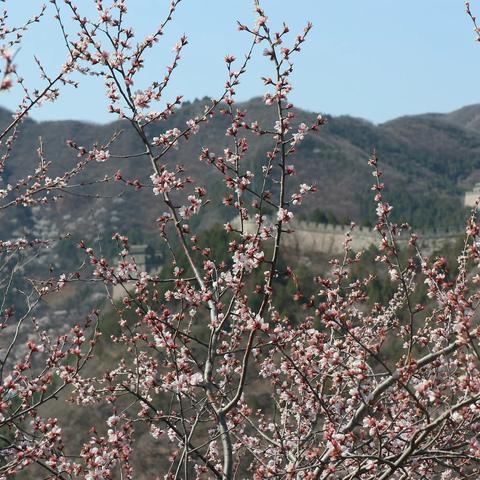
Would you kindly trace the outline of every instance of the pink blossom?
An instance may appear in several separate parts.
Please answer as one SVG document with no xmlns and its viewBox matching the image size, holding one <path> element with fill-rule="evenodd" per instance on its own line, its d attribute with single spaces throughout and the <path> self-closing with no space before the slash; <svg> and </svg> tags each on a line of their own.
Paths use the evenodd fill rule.
<svg viewBox="0 0 480 480">
<path fill-rule="evenodd" d="M 288 211 L 288 210 L 281 208 L 280 208 L 277 213 L 277 219 L 282 222 L 284 223 L 288 223 L 289 222 L 293 219 L 294 215 L 293 213 Z"/>
<path fill-rule="evenodd" d="M 95 149 L 93 152 L 93 154 L 95 161 L 100 162 L 106 162 L 110 157 L 110 155 L 109 150 L 100 149 L 100 150 Z"/>
</svg>

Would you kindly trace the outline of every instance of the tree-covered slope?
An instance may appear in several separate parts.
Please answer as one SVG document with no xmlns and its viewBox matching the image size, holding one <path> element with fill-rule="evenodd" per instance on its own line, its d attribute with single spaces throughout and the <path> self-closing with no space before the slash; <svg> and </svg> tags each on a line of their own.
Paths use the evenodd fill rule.
<svg viewBox="0 0 480 480">
<path fill-rule="evenodd" d="M 386 195 L 394 205 L 397 217 L 412 222 L 416 228 L 439 228 L 459 226 L 466 215 L 462 206 L 463 192 L 480 178 L 480 128 L 480 106 L 470 106 L 448 114 L 429 114 L 404 117 L 379 125 L 348 116 L 334 117 L 326 116 L 328 122 L 318 134 L 310 135 L 300 145 L 292 162 L 296 165 L 298 183 L 306 181 L 317 184 L 318 191 L 303 208 L 303 213 L 307 215 L 315 210 L 329 212 L 339 219 L 363 222 L 373 217 L 370 186 L 372 179 L 367 163 L 371 150 L 376 149 L 383 166 Z M 141 146 L 126 121 L 100 125 L 74 121 L 38 122 L 27 120 L 21 125 L 14 154 L 7 160 L 5 181 L 12 183 L 32 170 L 38 161 L 36 150 L 41 138 L 47 160 L 53 161 L 49 176 L 55 176 L 74 166 L 78 160 L 76 153 L 65 144 L 71 139 L 90 150 L 94 143 L 105 144 L 114 132 L 122 132 L 110 148 L 111 154 L 141 153 Z M 59 230 L 82 231 L 85 223 L 94 221 L 106 231 L 117 229 L 121 231 L 154 231 L 154 219 L 164 210 L 160 203 L 147 187 L 139 192 L 119 184 L 109 182 L 95 184 L 83 190 L 80 197 L 75 191 L 65 192 L 63 200 L 38 212 L 38 216 L 56 224 Z M 198 160 L 203 145 L 219 155 L 231 144 L 225 134 L 228 120 L 217 114 L 210 121 L 209 125 L 168 155 L 168 162 L 183 165 L 186 173 L 208 188 L 210 196 L 222 196 L 221 176 Z M 148 160 L 144 157 L 126 159 L 112 158 L 107 162 L 90 164 L 77 181 L 88 183 L 120 169 L 125 179 L 138 179 L 147 185 L 151 172 Z M 182 128 L 187 120 L 202 112 L 204 101 L 184 104 L 166 123 L 151 125 L 149 133 L 152 137 L 171 127 Z M 257 99 L 237 106 L 246 112 L 246 122 L 258 121 L 261 126 L 271 127 L 276 113 Z M 250 146 L 244 167 L 257 172 L 270 145 L 264 137 L 249 136 Z M 227 213 L 207 206 L 204 210 L 206 226 L 225 220 Z M 31 227 L 37 219 L 22 217 L 16 208 L 15 216 L 16 228 Z M 316 113 L 297 110 L 297 121 L 312 122 Z M 7 125 L 11 115 L 3 109 L 0 113 L 0 124 Z M 4 215 L 1 229 L 12 231 L 8 215 Z"/>
</svg>

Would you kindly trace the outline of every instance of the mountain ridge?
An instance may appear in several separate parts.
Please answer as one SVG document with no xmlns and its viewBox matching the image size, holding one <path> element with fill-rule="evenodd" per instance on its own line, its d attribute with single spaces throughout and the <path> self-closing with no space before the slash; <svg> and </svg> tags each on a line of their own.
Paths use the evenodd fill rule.
<svg viewBox="0 0 480 480">
<path fill-rule="evenodd" d="M 298 213 L 307 217 L 317 210 L 329 212 L 338 219 L 360 223 L 373 221 L 375 208 L 370 190 L 372 179 L 367 161 L 373 149 L 377 150 L 386 185 L 385 197 L 393 204 L 398 220 L 408 220 L 417 228 L 458 226 L 466 218 L 462 203 L 463 191 L 480 179 L 480 104 L 463 107 L 447 114 L 438 113 L 404 116 L 377 125 L 367 120 L 347 115 L 337 116 L 325 115 L 327 123 L 318 134 L 308 135 L 292 159 L 297 171 L 294 183 L 315 183 L 319 191 L 309 199 Z M 58 175 L 78 162 L 77 154 L 65 145 L 68 138 L 90 150 L 95 143 L 104 144 L 115 130 L 124 129 L 119 138 L 110 148 L 112 154 L 138 153 L 143 149 L 127 122 L 117 121 L 107 124 L 96 124 L 76 120 L 38 121 L 28 119 L 19 127 L 19 138 L 7 165 L 7 181 L 11 182 L 34 169 L 37 145 L 41 137 L 47 158 L 54 160 L 49 176 Z M 41 214 L 58 223 L 58 230 L 72 228 L 71 216 L 85 219 L 76 228 L 86 231 L 92 211 L 98 216 L 98 224 L 107 230 L 135 231 L 144 229 L 155 230 L 154 221 L 164 210 L 148 188 L 137 193 L 117 185 L 102 184 L 85 189 L 95 198 L 76 197 L 68 193 L 58 204 L 44 209 Z M 183 164 L 187 174 L 198 180 L 217 201 L 222 197 L 221 177 L 197 160 L 204 145 L 219 155 L 230 143 L 225 134 L 228 120 L 216 115 L 193 136 L 166 160 L 171 164 Z M 121 169 L 126 178 L 148 181 L 150 166 L 144 157 L 126 160 L 112 158 L 106 163 L 92 164 L 80 178 L 85 184 Z M 207 99 L 194 102 L 185 102 L 167 122 L 152 125 L 147 131 L 151 137 L 169 128 L 185 126 L 185 121 L 201 112 Z M 258 98 L 236 105 L 246 112 L 246 122 L 258 120 L 261 125 L 273 125 L 276 113 Z M 257 170 L 271 144 L 265 137 L 249 137 L 251 145 L 245 161 L 245 169 Z M 204 208 L 202 224 L 206 226 L 225 221 L 231 213 L 224 209 Z M 296 121 L 310 123 L 316 119 L 317 113 L 295 109 Z M 0 127 L 7 124 L 8 111 L 0 107 Z"/>
</svg>

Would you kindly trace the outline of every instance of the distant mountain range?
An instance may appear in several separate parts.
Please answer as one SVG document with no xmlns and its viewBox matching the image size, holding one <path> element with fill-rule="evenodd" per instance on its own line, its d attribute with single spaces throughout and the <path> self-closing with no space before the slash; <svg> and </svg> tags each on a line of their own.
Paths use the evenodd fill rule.
<svg viewBox="0 0 480 480">
<path fill-rule="evenodd" d="M 472 105 L 448 114 L 428 114 L 402 117 L 379 125 L 348 116 L 333 117 L 326 115 L 328 122 L 317 134 L 309 135 L 298 148 L 294 162 L 297 172 L 296 183 L 307 182 L 317 184 L 318 192 L 299 210 L 307 217 L 316 210 L 333 214 L 336 218 L 361 223 L 373 220 L 375 209 L 370 188 L 373 178 L 367 163 L 370 154 L 375 147 L 380 159 L 387 188 L 385 195 L 394 206 L 397 219 L 410 221 L 416 228 L 455 227 L 462 223 L 466 214 L 462 204 L 464 191 L 480 180 L 480 105 Z M 77 191 L 91 196 L 65 195 L 63 200 L 50 207 L 38 208 L 31 214 L 27 209 L 4 214 L 0 224 L 0 238 L 11 237 L 13 233 L 35 232 L 39 235 L 68 230 L 77 235 L 117 229 L 124 232 L 155 232 L 155 219 L 164 211 L 161 202 L 148 191 L 135 192 L 119 185 L 101 183 Z M 36 152 L 41 136 L 47 160 L 54 162 L 49 176 L 53 177 L 72 167 L 78 160 L 74 152 L 65 145 L 68 138 L 90 149 L 95 142 L 105 143 L 115 131 L 124 130 L 110 150 L 112 154 L 138 153 L 142 148 L 129 124 L 121 122 L 101 125 L 72 121 L 37 122 L 28 119 L 21 126 L 18 140 L 12 156 L 8 161 L 5 181 L 12 183 L 33 170 L 38 160 Z M 182 144 L 178 151 L 172 151 L 168 161 L 185 167 L 187 173 L 208 189 L 210 198 L 217 201 L 224 192 L 220 177 L 198 160 L 202 147 L 207 146 L 211 152 L 221 154 L 229 145 L 229 138 L 225 136 L 226 119 L 217 114 L 198 134 Z M 144 157 L 128 159 L 111 159 L 104 163 L 93 163 L 81 177 L 81 181 L 88 182 L 121 169 L 125 178 L 146 181 L 151 173 L 149 163 Z M 151 126 L 151 136 L 176 126 L 182 128 L 188 119 L 202 112 L 204 101 L 184 104 L 167 122 Z M 271 127 L 274 121 L 274 109 L 265 106 L 259 98 L 237 106 L 247 112 L 246 121 L 258 121 L 260 125 Z M 249 169 L 257 171 L 265 153 L 271 146 L 271 141 L 265 137 L 252 137 L 246 163 Z M 202 220 L 204 227 L 224 220 L 230 212 L 212 201 L 204 210 Z M 316 119 L 316 113 L 296 110 L 296 120 L 308 123 Z M 11 112 L 0 109 L 0 127 L 11 120 Z"/>
</svg>

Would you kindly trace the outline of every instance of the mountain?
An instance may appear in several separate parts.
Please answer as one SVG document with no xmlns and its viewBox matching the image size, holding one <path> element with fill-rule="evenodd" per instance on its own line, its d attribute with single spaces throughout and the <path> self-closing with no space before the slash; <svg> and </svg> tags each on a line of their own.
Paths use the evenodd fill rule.
<svg viewBox="0 0 480 480">
<path fill-rule="evenodd" d="M 445 115 L 444 118 L 447 122 L 453 123 L 463 128 L 467 128 L 473 130 L 478 130 L 480 126 L 480 105 L 476 104 L 476 105 L 467 106 L 465 107 Z"/>
<path fill-rule="evenodd" d="M 308 199 L 300 211 L 306 217 L 316 210 L 330 213 L 338 219 L 360 222 L 373 221 L 375 208 L 370 188 L 373 180 L 367 161 L 373 149 L 378 152 L 386 186 L 385 196 L 393 204 L 397 219 L 410 221 L 416 228 L 456 227 L 464 221 L 465 213 L 462 204 L 463 192 L 480 178 L 480 124 L 480 105 L 474 105 L 446 114 L 430 114 L 402 117 L 379 125 L 357 118 L 346 116 L 334 117 L 326 115 L 328 122 L 318 133 L 307 136 L 292 159 L 297 171 L 296 184 L 303 182 L 316 183 L 319 192 Z M 137 234 L 141 232 L 156 236 L 154 220 L 165 210 L 158 198 L 152 195 L 149 187 L 135 193 L 132 187 L 110 183 L 97 183 L 80 189 L 66 190 L 62 200 L 50 206 L 28 210 L 10 209 L 14 214 L 4 213 L 0 226 L 1 239 L 27 232 L 49 234 L 68 230 L 76 236 L 115 230 Z M 37 149 L 41 138 L 46 159 L 53 161 L 48 176 L 53 177 L 74 166 L 78 160 L 76 153 L 65 144 L 70 139 L 90 150 L 95 143 L 105 144 L 115 132 L 122 132 L 110 148 L 112 155 L 142 152 L 142 147 L 129 124 L 120 121 L 105 125 L 72 121 L 38 122 L 28 119 L 21 126 L 12 156 L 7 160 L 4 181 L 12 184 L 32 170 L 38 162 Z M 222 197 L 224 189 L 219 174 L 198 160 L 203 145 L 219 155 L 232 143 L 225 135 L 227 120 L 217 114 L 177 150 L 172 150 L 167 160 L 171 165 L 182 164 L 187 174 L 209 189 L 207 197 L 216 200 Z M 106 163 L 91 163 L 75 182 L 88 184 L 120 169 L 125 179 L 137 179 L 146 184 L 152 169 L 144 156 L 128 159 L 111 158 Z M 153 136 L 173 127 L 183 128 L 188 119 L 202 112 L 205 101 L 187 102 L 165 123 L 152 125 L 148 134 Z M 246 114 L 246 122 L 257 120 L 261 126 L 271 127 L 275 120 L 274 109 L 265 106 L 259 98 L 238 105 Z M 266 137 L 249 137 L 250 147 L 244 167 L 257 173 L 272 142 Z M 227 219 L 230 211 L 211 201 L 197 221 L 206 227 Z M 317 114 L 296 109 L 296 122 L 313 122 Z M 11 114 L 3 109 L 0 113 L 0 127 L 10 122 Z"/>
</svg>

